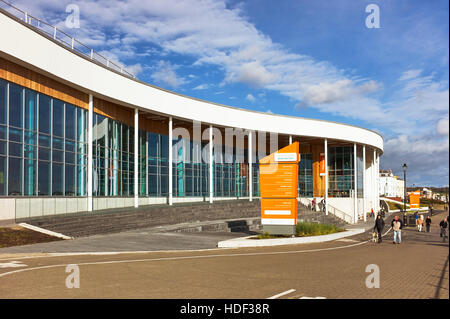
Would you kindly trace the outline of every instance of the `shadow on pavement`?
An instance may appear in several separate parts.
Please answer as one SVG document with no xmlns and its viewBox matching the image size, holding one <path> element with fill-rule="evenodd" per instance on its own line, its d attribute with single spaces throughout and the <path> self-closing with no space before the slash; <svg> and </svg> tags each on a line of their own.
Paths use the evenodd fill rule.
<svg viewBox="0 0 450 319">
<path fill-rule="evenodd" d="M 442 284 L 443 281 L 445 276 L 446 270 L 449 261 L 449 257 L 448 255 L 445 263 L 442 269 L 441 274 L 439 281 L 437 285 L 437 287 L 434 298 L 436 299 L 439 298 L 441 288 Z"/>
</svg>

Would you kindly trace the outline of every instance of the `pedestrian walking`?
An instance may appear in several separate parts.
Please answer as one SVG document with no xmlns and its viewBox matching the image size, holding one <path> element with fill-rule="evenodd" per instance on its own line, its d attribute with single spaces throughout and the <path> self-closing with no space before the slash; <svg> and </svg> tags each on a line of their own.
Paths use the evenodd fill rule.
<svg viewBox="0 0 450 319">
<path fill-rule="evenodd" d="M 385 223 L 383 219 L 380 215 L 377 215 L 377 216 L 374 227 L 373 231 L 375 232 L 376 230 L 378 237 L 378 243 L 381 243 L 382 241 L 382 232 L 385 225 Z"/>
<path fill-rule="evenodd" d="M 423 222 L 424 222 L 423 217 L 423 215 L 420 215 L 420 217 L 417 221 L 417 227 L 419 232 L 422 232 Z"/>
<path fill-rule="evenodd" d="M 322 211 L 325 212 L 326 210 L 326 205 L 325 198 L 323 198 L 321 202 L 322 207 Z"/>
<path fill-rule="evenodd" d="M 429 233 L 430 231 L 430 229 L 432 221 L 431 219 L 431 215 L 427 216 L 427 217 L 425 221 L 426 228 L 426 232 Z"/>
<path fill-rule="evenodd" d="M 443 242 L 445 242 L 447 237 L 448 237 L 447 232 L 448 222 L 447 224 L 446 218 L 443 218 L 439 225 L 440 227 L 440 235 L 443 239 Z"/>
<path fill-rule="evenodd" d="M 312 203 L 311 201 L 312 210 L 315 211 L 316 211 L 316 198 L 313 198 Z"/>
<path fill-rule="evenodd" d="M 391 223 L 391 226 L 394 232 L 393 244 L 397 244 L 397 237 L 398 239 L 398 244 L 402 243 L 401 242 L 401 230 L 403 227 L 403 222 L 399 219 L 397 215 L 396 215 Z"/>
</svg>

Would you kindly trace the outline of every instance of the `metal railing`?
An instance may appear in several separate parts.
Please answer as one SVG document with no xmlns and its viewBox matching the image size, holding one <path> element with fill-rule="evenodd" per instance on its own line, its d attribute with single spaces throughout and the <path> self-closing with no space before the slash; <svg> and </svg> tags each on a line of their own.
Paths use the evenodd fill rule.
<svg viewBox="0 0 450 319">
<path fill-rule="evenodd" d="M 348 223 L 352 223 L 354 218 L 350 215 L 335 207 L 328 204 L 328 213 L 333 215 Z M 315 211 L 312 206 L 312 202 L 310 199 L 306 198 L 301 198 L 300 201 L 302 205 L 306 206 L 314 211 Z M 316 203 L 317 206 L 321 203 Z M 323 212 L 324 210 L 320 207 L 318 208 L 321 208 Z"/>
<path fill-rule="evenodd" d="M 24 23 L 32 27 L 37 31 L 57 41 L 65 47 L 83 55 L 89 59 L 98 62 L 109 69 L 114 70 L 130 78 L 136 78 L 135 75 L 127 71 L 124 67 L 113 62 L 69 35 L 56 27 L 40 19 L 35 17 L 3 0 L 0 0 L 0 10 L 8 13 L 19 19 Z"/>
</svg>

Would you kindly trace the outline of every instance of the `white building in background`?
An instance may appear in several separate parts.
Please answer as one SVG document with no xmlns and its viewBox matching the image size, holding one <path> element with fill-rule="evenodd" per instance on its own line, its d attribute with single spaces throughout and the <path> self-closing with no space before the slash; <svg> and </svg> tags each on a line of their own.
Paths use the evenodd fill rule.
<svg viewBox="0 0 450 319">
<path fill-rule="evenodd" d="M 422 190 L 421 195 L 421 197 L 425 198 L 430 199 L 433 197 L 433 199 L 437 199 L 436 197 L 437 193 L 433 193 L 432 190 L 424 187 Z"/>
<path fill-rule="evenodd" d="M 399 197 L 404 198 L 404 181 L 397 176 L 393 174 L 391 170 L 380 170 L 379 192 L 380 196 L 391 197 Z"/>
</svg>

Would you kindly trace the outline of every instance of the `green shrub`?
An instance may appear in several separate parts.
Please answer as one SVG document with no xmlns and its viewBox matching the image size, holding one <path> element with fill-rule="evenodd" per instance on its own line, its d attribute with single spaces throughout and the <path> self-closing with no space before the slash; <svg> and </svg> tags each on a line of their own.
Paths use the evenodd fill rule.
<svg viewBox="0 0 450 319">
<path fill-rule="evenodd" d="M 296 237 L 312 236 L 325 235 L 339 232 L 344 231 L 344 229 L 336 227 L 335 225 L 329 224 L 306 223 L 305 223 L 298 223 L 296 226 Z"/>
</svg>

